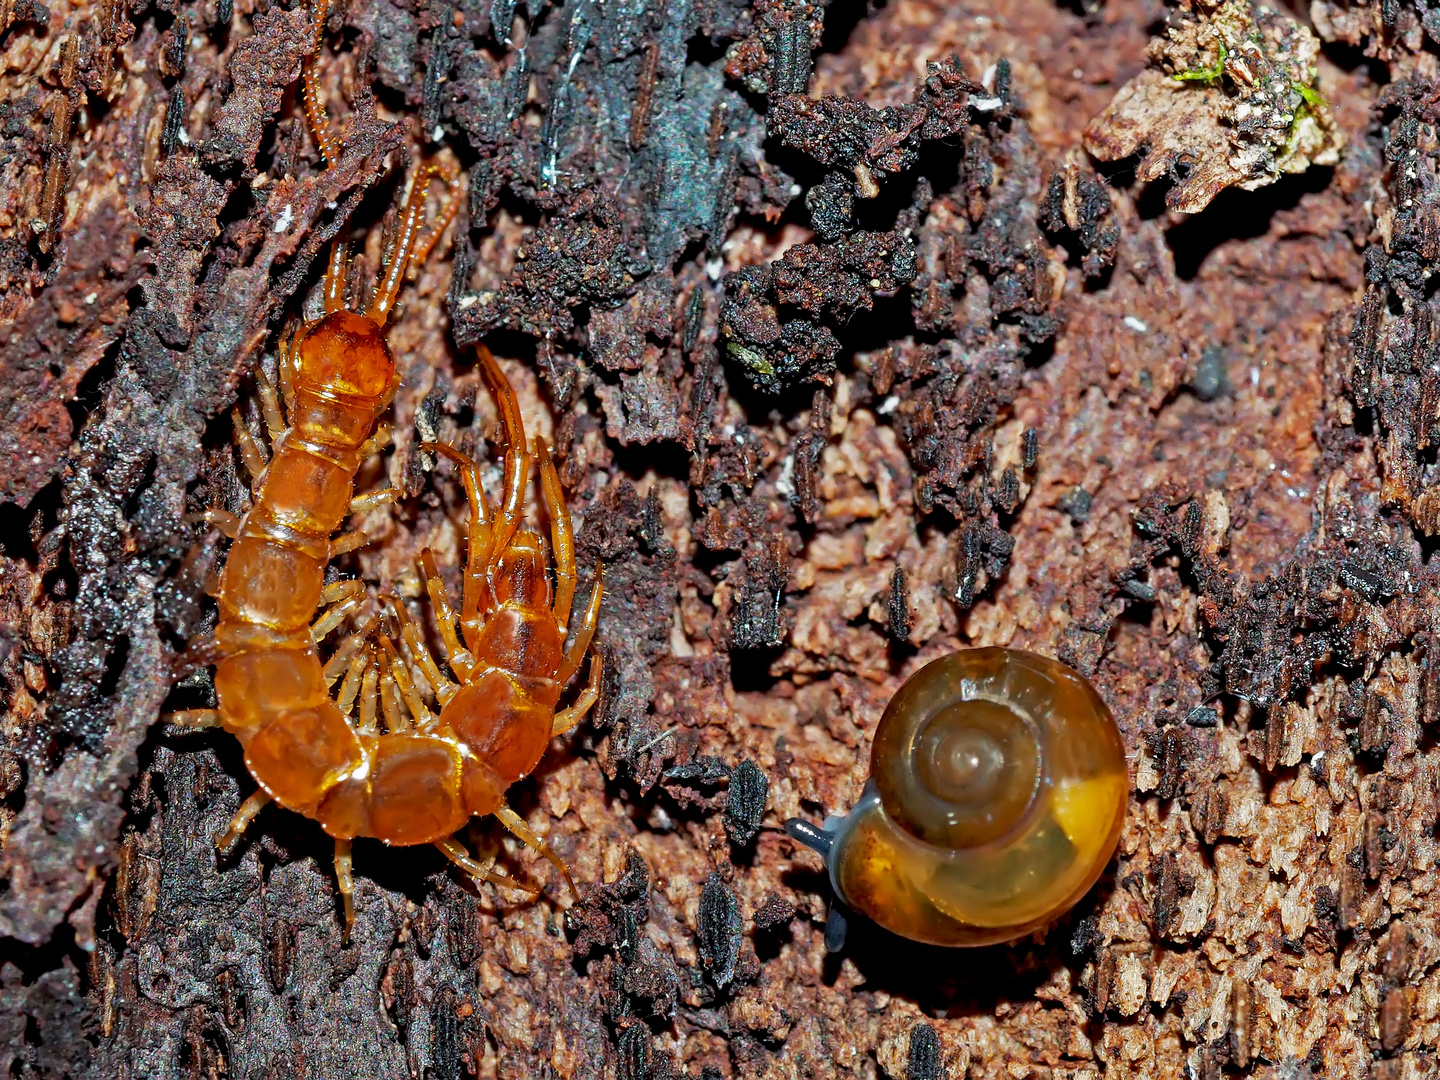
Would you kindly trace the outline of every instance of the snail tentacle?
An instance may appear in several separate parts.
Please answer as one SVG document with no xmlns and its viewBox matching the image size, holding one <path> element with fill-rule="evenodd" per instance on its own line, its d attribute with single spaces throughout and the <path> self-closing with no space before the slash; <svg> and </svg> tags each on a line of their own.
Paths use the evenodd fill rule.
<svg viewBox="0 0 1440 1080">
<path fill-rule="evenodd" d="M 784 824 L 784 829 L 790 837 L 804 844 L 824 857 L 828 857 L 834 842 L 834 833 L 800 818 L 790 818 Z"/>
</svg>

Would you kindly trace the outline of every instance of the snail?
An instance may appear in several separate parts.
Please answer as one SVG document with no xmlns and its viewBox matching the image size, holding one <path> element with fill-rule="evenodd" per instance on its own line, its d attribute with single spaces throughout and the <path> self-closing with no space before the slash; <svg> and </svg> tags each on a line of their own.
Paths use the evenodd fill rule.
<svg viewBox="0 0 1440 1080">
<path fill-rule="evenodd" d="M 1127 762 L 1119 729 L 1098 692 L 1079 674 L 1055 660 L 1026 651 L 991 647 L 959 651 L 931 662 L 908 679 L 889 702 L 874 738 L 870 778 L 857 805 L 844 818 L 829 818 L 821 828 L 799 818 L 786 821 L 786 832 L 823 855 L 838 903 L 832 905 L 825 943 L 833 952 L 844 944 L 846 906 L 901 936 L 936 946 L 977 946 L 1013 940 L 1045 926 L 1073 906 L 1097 881 L 1118 844 L 1128 796 Z"/>
</svg>

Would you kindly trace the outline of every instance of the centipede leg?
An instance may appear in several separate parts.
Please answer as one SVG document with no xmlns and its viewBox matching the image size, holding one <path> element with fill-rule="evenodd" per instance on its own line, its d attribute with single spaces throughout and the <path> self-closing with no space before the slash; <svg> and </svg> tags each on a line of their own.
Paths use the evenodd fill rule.
<svg viewBox="0 0 1440 1080">
<path fill-rule="evenodd" d="M 598 621 L 601 601 L 603 596 L 603 568 L 597 564 L 595 571 L 595 579 L 585 616 L 571 647 L 566 653 L 556 677 L 557 682 L 563 687 L 578 669 L 581 662 L 592 641 Z"/>
<path fill-rule="evenodd" d="M 563 636 L 568 626 L 576 585 L 576 569 L 573 527 L 569 512 L 566 506 L 557 471 L 545 440 L 537 436 L 535 440 L 535 450 L 539 465 L 539 474 L 543 499 L 551 524 L 556 580 L 556 589 L 552 614 Z"/>
<path fill-rule="evenodd" d="M 238 408 L 231 411 L 232 422 L 235 441 L 240 451 L 243 464 L 250 478 L 252 491 L 258 491 L 261 479 L 267 465 L 266 457 L 246 425 Z"/>
<path fill-rule="evenodd" d="M 343 943 L 348 946 L 354 922 L 353 877 L 353 865 L 350 839 L 335 838 L 334 867 L 344 915 Z"/>
<path fill-rule="evenodd" d="M 348 267 L 348 253 L 347 246 L 343 240 L 337 238 L 332 244 L 324 284 L 324 310 L 327 315 L 344 309 Z"/>
<path fill-rule="evenodd" d="M 262 367 L 256 366 L 255 377 L 261 403 L 266 435 L 272 450 L 285 430 L 286 424 L 285 418 L 281 411 L 276 387 Z"/>
<path fill-rule="evenodd" d="M 552 737 L 568 731 L 583 719 L 598 700 L 602 664 L 598 655 L 591 658 L 589 681 L 572 705 L 557 712 L 552 722 Z"/>
<path fill-rule="evenodd" d="M 360 530 L 355 530 L 343 534 L 332 541 L 330 554 L 332 558 L 349 552 L 365 546 L 372 542 L 372 537 Z"/>
<path fill-rule="evenodd" d="M 400 488 L 388 487 L 356 496 L 351 500 L 349 509 L 352 514 L 362 513 L 381 506 L 394 504 L 401 494 Z"/>
<path fill-rule="evenodd" d="M 277 354 L 277 373 L 283 411 L 288 423 L 288 417 L 292 415 L 295 393 L 295 378 L 298 365 L 297 361 L 300 340 L 304 335 L 304 331 L 298 320 L 292 318 L 285 328 Z"/>
<path fill-rule="evenodd" d="M 238 535 L 240 520 L 238 516 L 222 508 L 212 508 L 195 515 L 187 515 L 185 521 L 201 522 L 214 526 L 228 539 L 234 540 Z"/>
<path fill-rule="evenodd" d="M 359 456 L 362 461 L 367 460 L 388 446 L 392 440 L 393 430 L 389 423 L 381 423 L 377 428 L 374 434 L 360 447 Z"/>
<path fill-rule="evenodd" d="M 261 810 L 272 801 L 272 796 L 262 789 L 255 792 L 244 801 L 232 820 L 226 831 L 216 839 L 216 848 L 222 856 L 229 856 L 248 827 Z"/>
<path fill-rule="evenodd" d="M 371 632 L 378 622 L 378 618 L 372 613 L 359 623 L 353 632 L 341 639 L 322 671 L 327 687 L 332 686 L 348 669 L 353 657 L 363 649 Z"/>
<path fill-rule="evenodd" d="M 547 859 L 560 873 L 566 882 L 573 897 L 578 900 L 579 894 L 568 867 L 555 851 L 538 836 L 522 818 L 507 806 L 502 805 L 495 812 L 495 816 L 505 828 L 525 844 Z"/>
<path fill-rule="evenodd" d="M 528 888 L 507 875 L 493 869 L 494 858 L 487 860 L 483 863 L 474 859 L 458 841 L 451 838 L 435 842 L 434 846 L 439 850 L 452 862 L 478 883 L 482 881 L 505 886 L 535 896 L 539 894 L 535 891 Z"/>
<path fill-rule="evenodd" d="M 388 662 L 389 672 L 385 677 L 393 680 L 397 694 L 406 707 L 415 726 L 423 731 L 429 729 L 436 719 L 425 706 L 398 651 L 388 637 L 382 634 L 379 640 Z"/>
<path fill-rule="evenodd" d="M 392 609 L 400 628 L 402 641 L 408 649 L 442 707 L 455 695 L 459 688 L 441 672 L 428 647 L 402 603 L 395 596 L 386 596 L 386 600 Z"/>
<path fill-rule="evenodd" d="M 475 666 L 474 656 L 460 641 L 455 628 L 455 614 L 438 571 L 432 551 L 427 547 L 422 553 L 422 563 L 428 592 L 446 651 L 446 661 L 463 682 L 469 682 Z"/>
<path fill-rule="evenodd" d="M 196 730 L 203 730 L 221 726 L 220 714 L 218 710 L 210 708 L 198 708 L 172 712 L 161 716 L 162 720 L 176 726 Z"/>
</svg>

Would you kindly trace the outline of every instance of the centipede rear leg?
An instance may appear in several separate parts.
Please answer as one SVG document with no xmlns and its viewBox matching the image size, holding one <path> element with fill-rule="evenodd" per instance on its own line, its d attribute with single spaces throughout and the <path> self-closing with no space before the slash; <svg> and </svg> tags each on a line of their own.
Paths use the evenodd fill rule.
<svg viewBox="0 0 1440 1080">
<path fill-rule="evenodd" d="M 482 345 L 477 347 L 481 369 L 499 407 L 506 444 L 504 464 L 504 492 L 491 531 L 488 550 L 484 554 L 485 573 L 487 577 L 514 538 L 522 516 L 521 504 L 527 483 L 530 458 L 526 451 L 525 431 L 517 400 L 512 386 L 490 351 Z M 468 618 L 474 611 L 467 587 L 466 608 Z"/>
<path fill-rule="evenodd" d="M 541 494 L 551 525 L 556 584 L 552 614 L 563 635 L 568 626 L 577 581 L 573 527 L 554 462 L 548 446 L 543 438 L 536 436 L 535 451 L 539 464 Z"/>
</svg>

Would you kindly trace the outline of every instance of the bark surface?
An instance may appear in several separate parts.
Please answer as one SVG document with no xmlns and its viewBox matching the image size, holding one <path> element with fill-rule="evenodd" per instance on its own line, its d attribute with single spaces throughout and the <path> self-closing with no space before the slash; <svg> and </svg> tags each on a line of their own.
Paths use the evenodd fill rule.
<svg viewBox="0 0 1440 1080">
<path fill-rule="evenodd" d="M 1206 150 L 1260 139 L 1267 153 L 1302 169 L 1308 160 L 1276 125 L 1301 122 L 1272 94 L 1261 134 L 1241 132 L 1233 70 L 1209 75 L 1216 7 L 1131 0 L 349 0 L 331 12 L 319 69 L 343 152 L 323 171 L 293 91 L 308 38 L 304 6 L 262 0 L 0 0 L 0 1077 L 621 1078 L 1432 1076 L 1440 1039 L 1440 350 L 1432 273 L 1440 262 L 1433 11 L 1401 1 L 1314 5 L 1318 93 L 1307 71 L 1289 75 L 1335 162 L 1279 177 L 1254 191 L 1207 187 L 1204 212 L 1185 216 L 1195 140 Z M 214 621 L 207 591 L 229 544 L 197 518 L 207 507 L 241 512 L 247 499 L 231 438 L 234 423 L 261 424 L 253 372 L 270 363 L 289 319 L 313 309 L 329 243 L 343 228 L 372 274 L 413 162 L 446 154 L 467 174 L 453 233 L 403 293 L 389 333 L 402 378 L 391 447 L 362 471 L 359 487 L 399 484 L 404 498 L 358 522 L 377 538 L 335 567 L 375 588 L 417 597 L 416 555 L 432 546 L 454 592 L 463 556 L 463 490 L 416 445 L 441 438 L 477 456 L 498 482 L 497 415 L 474 364 L 473 342 L 503 358 L 531 432 L 554 445 L 576 515 L 583 596 L 604 565 L 603 694 L 592 718 L 511 793 L 516 807 L 567 861 L 581 885 L 576 903 L 545 862 L 478 822 L 466 838 L 544 893 L 535 899 L 461 880 L 434 850 L 355 844 L 357 927 L 343 943 L 329 844 L 313 821 L 265 810 L 229 859 L 213 843 L 254 784 L 224 733 L 184 733 L 158 720 L 162 711 L 207 705 L 210 682 L 181 657 Z M 1132 768 L 1129 813 L 1118 854 L 1090 897 L 1046 932 L 1011 946 L 957 953 L 855 927 L 842 955 L 822 948 L 828 885 L 815 858 L 775 827 L 789 816 L 822 817 L 853 804 L 888 698 L 926 660 L 964 645 L 1018 646 L 1060 657 L 1094 681 L 1119 720 Z M 1095 162 L 1084 149 L 1132 143 L 1092 125 L 1132 79 L 1162 103 L 1142 118 L 1167 161 Z M 1160 72 L 1150 39 L 1165 18 L 1193 51 L 1180 81 Z M 1269 40 L 1313 54 L 1314 38 L 1266 11 Z"/>
</svg>

